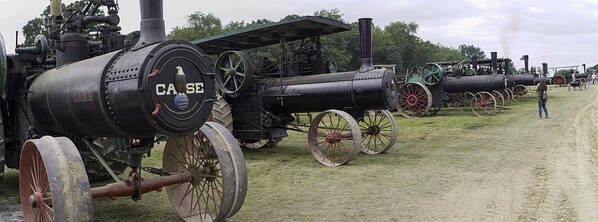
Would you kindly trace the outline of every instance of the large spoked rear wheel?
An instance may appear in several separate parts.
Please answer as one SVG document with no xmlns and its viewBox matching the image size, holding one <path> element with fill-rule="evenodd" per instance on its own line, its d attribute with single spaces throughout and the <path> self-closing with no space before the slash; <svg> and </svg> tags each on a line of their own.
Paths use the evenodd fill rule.
<svg viewBox="0 0 598 222">
<path fill-rule="evenodd" d="M 359 122 L 362 134 L 362 141 L 361 152 L 367 154 L 379 154 L 384 153 L 394 145 L 398 136 L 398 129 L 394 116 L 387 110 L 378 110 L 374 111 L 367 111 L 362 121 Z"/>
<path fill-rule="evenodd" d="M 326 166 L 338 166 L 346 164 L 356 156 L 360 150 L 362 138 L 359 126 L 353 117 L 344 111 L 336 110 L 327 110 L 317 115 L 312 121 L 309 128 L 308 137 L 308 142 L 312 153 L 317 161 Z"/>
<path fill-rule="evenodd" d="M 509 90 L 505 89 L 504 89 L 500 91 L 501 94 L 507 103 L 511 101 L 511 93 L 510 95 Z"/>
<path fill-rule="evenodd" d="M 494 90 L 493 89 L 492 94 L 495 98 L 497 103 L 497 109 L 496 113 L 500 113 L 505 106 L 505 100 L 503 96 L 499 91 Z"/>
<path fill-rule="evenodd" d="M 235 198 L 238 194 L 235 170 L 236 170 L 231 157 L 224 146 L 226 144 L 230 144 L 234 142 L 228 141 L 223 142 L 218 140 L 226 139 L 214 133 L 210 127 L 204 125 L 193 136 L 169 138 L 164 151 L 163 164 L 164 172 L 168 174 L 185 173 L 191 174 L 192 180 L 190 182 L 167 186 L 166 189 L 171 204 L 181 218 L 187 221 L 221 221 L 225 219 L 233 209 L 235 204 Z"/>
<path fill-rule="evenodd" d="M 235 97 L 246 90 L 252 84 L 254 68 L 251 62 L 248 58 L 247 55 L 239 51 L 228 51 L 221 54 L 217 60 L 215 67 L 216 79 L 216 83 L 219 89 L 225 94 Z"/>
<path fill-rule="evenodd" d="M 20 195 L 21 204 L 25 221 L 92 221 L 92 202 L 90 188 L 84 165 L 75 145 L 68 138 L 60 137 L 53 137 L 45 136 L 40 139 L 30 140 L 25 143 L 21 152 L 19 177 Z"/>
<path fill-rule="evenodd" d="M 514 87 L 513 86 L 512 92 L 513 90 L 513 96 L 514 96 L 516 100 L 520 100 L 523 96 L 527 95 L 528 91 L 527 87 L 523 85 L 518 85 Z"/>
<path fill-rule="evenodd" d="M 404 84 L 399 88 L 399 92 L 397 104 L 397 109 L 400 114 L 408 118 L 413 117 L 422 117 L 431 110 L 432 104 L 432 95 L 429 89 L 424 85 L 420 83 L 416 82 L 413 82 Z"/>
<path fill-rule="evenodd" d="M 480 116 L 487 116 L 494 115 L 496 112 L 496 99 L 490 93 L 483 91 L 475 94 L 475 97 L 472 106 L 472 110 L 475 115 Z"/>
<path fill-rule="evenodd" d="M 508 92 L 508 93 L 510 97 L 510 100 L 515 102 L 519 102 L 515 96 L 514 93 L 511 89 L 507 88 L 504 89 Z"/>
<path fill-rule="evenodd" d="M 455 102 L 456 106 L 459 110 L 459 111 L 463 112 L 471 110 L 471 108 L 475 99 L 475 95 L 473 93 L 469 92 L 464 92 L 466 93 L 462 93 L 454 94 L 455 98 Z"/>
<path fill-rule="evenodd" d="M 227 148 L 223 151 L 228 152 L 232 162 L 234 168 L 235 178 L 235 194 L 232 207 L 226 217 L 227 218 L 236 214 L 243 204 L 246 195 L 247 187 L 248 182 L 247 175 L 246 163 L 241 149 L 236 139 L 228 129 L 224 126 L 220 124 L 212 122 L 206 122 L 206 125 L 210 127 L 213 133 L 219 138 L 218 142 L 222 143 L 222 146 Z"/>
<path fill-rule="evenodd" d="M 560 76 L 555 76 L 553 80 L 555 85 L 557 85 L 561 87 L 563 87 L 567 85 L 565 78 L 563 76 L 559 75 Z"/>
</svg>

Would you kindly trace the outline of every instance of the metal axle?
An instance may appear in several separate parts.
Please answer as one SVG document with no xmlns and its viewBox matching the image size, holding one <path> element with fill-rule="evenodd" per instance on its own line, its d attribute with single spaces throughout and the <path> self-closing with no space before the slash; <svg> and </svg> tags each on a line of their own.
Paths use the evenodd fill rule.
<svg viewBox="0 0 598 222">
<path fill-rule="evenodd" d="M 167 176 L 157 177 L 145 179 L 141 180 L 141 193 L 146 193 L 152 191 L 158 191 L 162 188 L 169 185 L 191 182 L 193 179 L 192 175 L 189 171 L 185 173 L 178 174 Z M 128 184 L 125 182 L 119 182 L 115 183 L 112 183 L 105 186 L 93 188 L 91 190 L 92 198 L 97 198 L 108 197 L 112 199 L 116 199 L 118 197 L 127 196 L 131 196 L 135 193 L 135 189 L 133 183 Z"/>
</svg>

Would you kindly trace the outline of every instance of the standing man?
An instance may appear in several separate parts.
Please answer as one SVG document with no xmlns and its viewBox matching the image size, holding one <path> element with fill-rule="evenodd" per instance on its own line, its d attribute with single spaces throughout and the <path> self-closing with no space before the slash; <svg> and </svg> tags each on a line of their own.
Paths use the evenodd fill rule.
<svg viewBox="0 0 598 222">
<path fill-rule="evenodd" d="M 549 119 L 548 114 L 547 107 L 546 109 L 547 93 L 547 87 L 545 79 L 542 79 L 538 84 L 536 88 L 537 96 L 538 100 L 539 118 L 542 119 L 542 110 L 544 110 L 546 120 L 547 119 Z"/>
<path fill-rule="evenodd" d="M 596 75 L 595 71 L 592 75 L 592 84 L 595 85 L 596 83 Z"/>
</svg>

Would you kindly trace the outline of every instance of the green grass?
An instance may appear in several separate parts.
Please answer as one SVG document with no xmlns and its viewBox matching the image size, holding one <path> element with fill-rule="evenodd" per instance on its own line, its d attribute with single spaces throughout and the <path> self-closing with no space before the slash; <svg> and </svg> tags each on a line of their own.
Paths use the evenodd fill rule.
<svg viewBox="0 0 598 222">
<path fill-rule="evenodd" d="M 534 134 L 538 123 L 547 130 L 559 128 L 559 121 L 537 123 L 537 107 L 535 98 L 531 96 L 518 103 L 510 103 L 500 114 L 489 117 L 478 117 L 470 112 L 462 112 L 456 109 L 443 109 L 436 116 L 410 119 L 404 118 L 396 114 L 399 130 L 398 140 L 394 147 L 386 154 L 372 156 L 361 154 L 348 164 L 341 167 L 324 167 L 314 160 L 307 144 L 307 134 L 292 132 L 277 147 L 259 150 L 244 150 L 248 171 L 249 182 L 247 195 L 244 206 L 230 221 L 370 221 L 425 220 L 428 212 L 434 212 L 430 208 L 441 195 L 455 188 L 461 181 L 471 179 L 473 175 L 517 169 L 542 148 L 528 138 Z M 104 199 L 94 200 L 94 219 L 98 221 L 167 221 L 178 220 L 164 192 L 154 192 L 143 196 L 142 200 L 136 203 L 127 198 L 121 198 L 115 201 Z M 554 119 L 565 115 L 575 108 L 568 108 L 572 104 L 577 104 L 585 98 L 572 97 L 572 93 L 581 94 L 585 92 L 567 92 L 565 88 L 552 88 L 548 105 Z M 0 203 L 13 202 L 18 193 L 17 181 L 18 171 L 11 170 L 7 174 L 0 196 Z M 162 145 L 153 151 L 153 156 L 144 160 L 144 166 L 161 167 Z"/>
</svg>

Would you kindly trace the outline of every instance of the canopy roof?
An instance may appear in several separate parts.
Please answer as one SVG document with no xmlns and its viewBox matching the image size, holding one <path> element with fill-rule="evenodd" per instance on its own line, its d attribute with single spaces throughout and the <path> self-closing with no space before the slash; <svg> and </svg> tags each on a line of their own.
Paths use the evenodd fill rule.
<svg viewBox="0 0 598 222">
<path fill-rule="evenodd" d="M 351 26 L 339 21 L 315 16 L 307 16 L 294 19 L 251 27 L 216 35 L 193 41 L 192 42 L 208 54 L 217 54 L 231 50 L 242 50 L 256 48 L 280 43 L 281 37 L 284 37 L 285 41 L 289 41 L 300 40 L 307 37 L 316 36 L 321 36 L 351 30 Z"/>
</svg>

